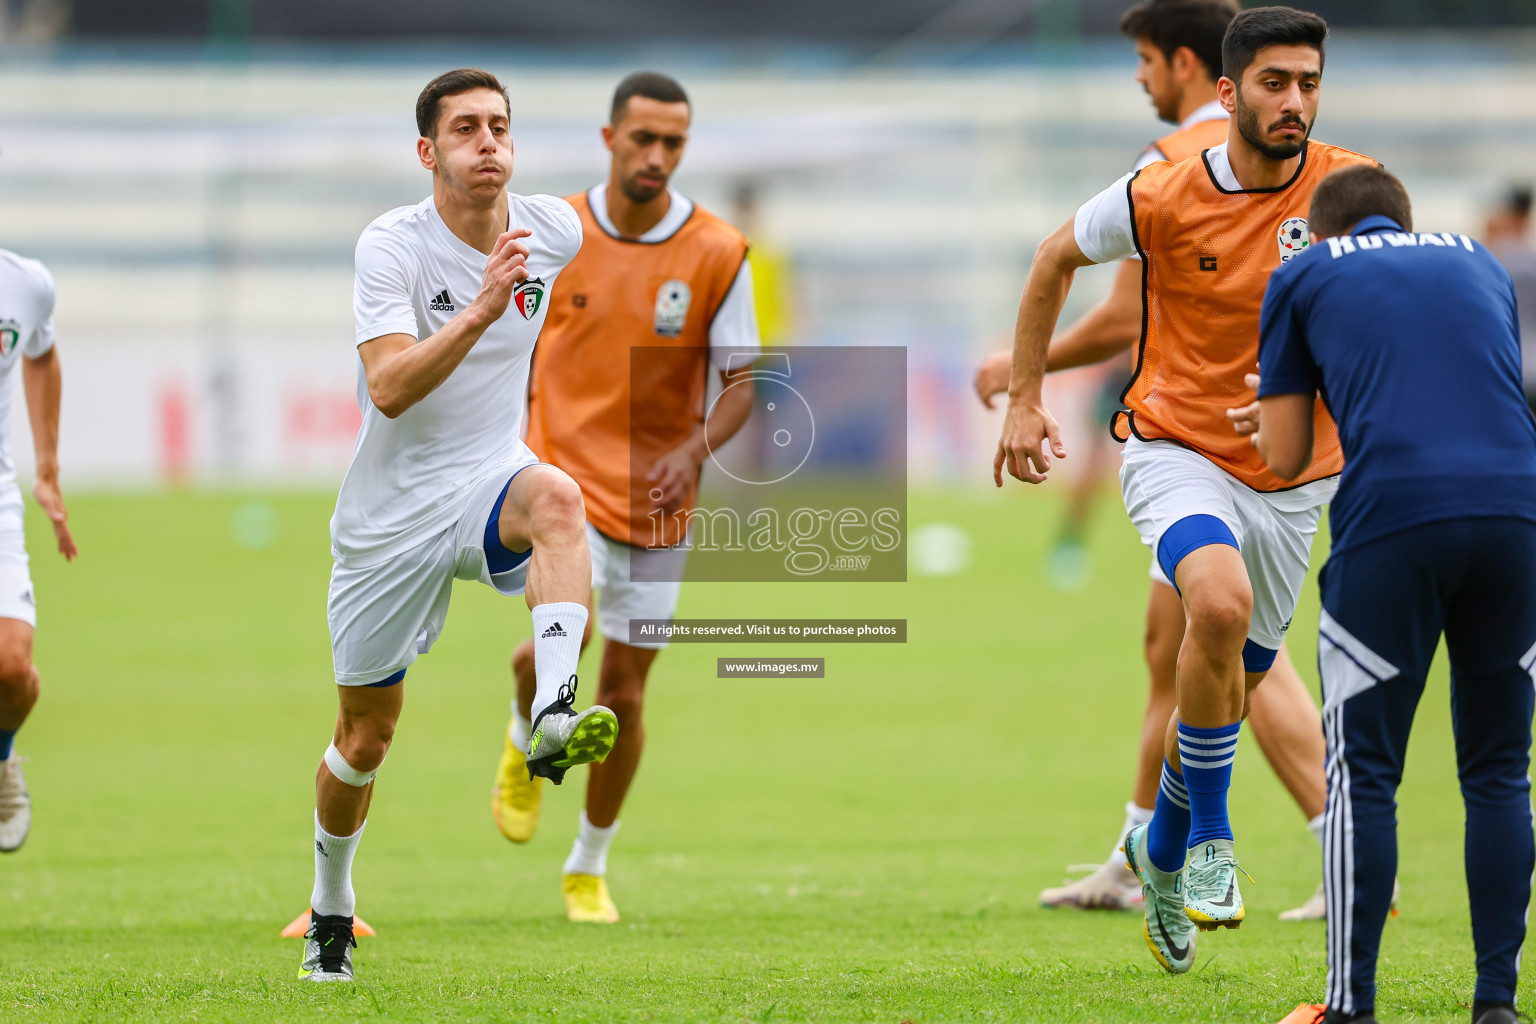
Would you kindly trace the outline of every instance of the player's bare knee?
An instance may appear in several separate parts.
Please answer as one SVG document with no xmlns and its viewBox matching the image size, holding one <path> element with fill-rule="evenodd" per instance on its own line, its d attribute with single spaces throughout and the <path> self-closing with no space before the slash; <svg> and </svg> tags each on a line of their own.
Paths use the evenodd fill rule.
<svg viewBox="0 0 1536 1024">
<path fill-rule="evenodd" d="M 1171 678 L 1180 645 L 1182 641 L 1182 635 L 1171 635 L 1165 626 L 1149 617 L 1143 639 L 1143 649 L 1144 659 L 1154 680 L 1167 676 Z"/>
<path fill-rule="evenodd" d="M 29 650 L 10 649 L 0 649 L 0 699 L 9 704 L 19 703 L 28 698 L 34 687 L 34 671 Z"/>
<path fill-rule="evenodd" d="M 583 498 L 579 487 L 572 478 L 561 472 L 542 472 L 534 483 L 530 506 L 530 528 L 535 535 L 545 537 L 558 534 L 571 534 L 584 533 L 586 516 Z"/>
<path fill-rule="evenodd" d="M 392 741 L 396 724 L 383 720 L 363 719 L 345 723 L 335 743 L 336 747 L 348 765 L 359 772 L 371 772 L 376 770 L 384 761 Z"/>
<path fill-rule="evenodd" d="M 532 640 L 528 639 L 520 643 L 514 650 L 511 661 L 513 672 L 518 676 L 531 676 L 535 669 L 535 647 Z"/>
<path fill-rule="evenodd" d="M 621 727 L 631 726 L 639 721 L 643 711 L 645 682 L 643 677 L 626 675 L 604 676 L 600 681 L 599 691 L 596 701 L 614 712 Z"/>
<path fill-rule="evenodd" d="M 1202 587 L 1199 593 L 1186 596 L 1187 631 L 1201 642 L 1242 645 L 1249 629 L 1252 611 L 1252 594 L 1246 586 L 1213 586 Z"/>
</svg>

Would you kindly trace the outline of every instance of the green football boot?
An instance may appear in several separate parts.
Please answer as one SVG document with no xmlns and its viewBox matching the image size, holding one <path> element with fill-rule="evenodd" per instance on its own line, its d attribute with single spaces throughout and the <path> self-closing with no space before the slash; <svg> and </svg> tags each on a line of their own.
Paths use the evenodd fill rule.
<svg viewBox="0 0 1536 1024">
<path fill-rule="evenodd" d="M 1197 931 L 1186 911 L 1182 872 L 1165 872 L 1156 867 L 1146 855 L 1145 847 L 1148 825 L 1144 823 L 1135 826 L 1126 836 L 1124 849 L 1128 865 L 1141 881 L 1144 900 L 1144 937 L 1147 945 L 1160 965 L 1170 973 L 1185 973 L 1194 963 Z"/>
<path fill-rule="evenodd" d="M 618 734 L 617 718 L 611 710 L 601 705 L 594 705 L 578 713 L 574 709 L 577 677 L 573 674 L 567 683 L 560 686 L 557 700 L 542 711 L 534 720 L 526 758 L 526 767 L 530 780 L 539 777 L 549 778 L 556 786 L 562 782 L 567 769 L 582 764 L 604 761 L 612 749 Z"/>
<path fill-rule="evenodd" d="M 1244 918 L 1244 907 L 1237 879 L 1239 868 L 1234 852 L 1232 840 L 1214 839 L 1200 843 L 1190 850 L 1185 871 L 1184 904 L 1188 918 L 1201 930 L 1214 930 L 1218 928 L 1238 929 Z"/>
</svg>

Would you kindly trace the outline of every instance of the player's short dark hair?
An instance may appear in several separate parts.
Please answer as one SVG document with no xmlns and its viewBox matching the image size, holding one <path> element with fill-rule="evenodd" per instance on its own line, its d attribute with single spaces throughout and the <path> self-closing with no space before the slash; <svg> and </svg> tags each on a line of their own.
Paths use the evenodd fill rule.
<svg viewBox="0 0 1536 1024">
<path fill-rule="evenodd" d="M 441 104 L 444 98 L 480 89 L 487 89 L 499 93 L 506 102 L 510 119 L 510 99 L 508 93 L 497 77 L 490 72 L 474 68 L 459 68 L 439 75 L 427 84 L 418 97 L 416 105 L 416 118 L 419 135 L 435 139 Z"/>
<path fill-rule="evenodd" d="M 1221 75 L 1222 43 L 1227 27 L 1240 10 L 1237 0 L 1141 0 L 1122 15 L 1119 24 L 1120 32 L 1132 40 L 1146 39 L 1170 60 L 1179 48 L 1188 47 L 1205 67 L 1213 81 Z"/>
<path fill-rule="evenodd" d="M 1320 68 L 1325 56 L 1325 44 L 1328 28 L 1324 19 L 1313 13 L 1282 6 L 1268 6 L 1248 9 L 1237 15 L 1228 26 L 1222 44 L 1222 75 L 1237 82 L 1255 59 L 1259 51 L 1269 46 L 1284 45 L 1315 47 L 1319 54 Z"/>
<path fill-rule="evenodd" d="M 1332 172 L 1319 183 L 1314 192 L 1308 216 L 1308 229 L 1322 238 L 1344 234 L 1369 216 L 1386 216 L 1397 222 L 1405 231 L 1413 229 L 1411 203 L 1406 189 L 1398 178 L 1377 164 L 1358 164 Z"/>
<path fill-rule="evenodd" d="M 619 84 L 614 93 L 610 114 L 610 124 L 616 124 L 623 118 L 629 99 L 638 96 L 666 103 L 683 103 L 691 106 L 688 96 L 679 83 L 669 76 L 657 72 L 639 71 L 626 76 Z"/>
</svg>

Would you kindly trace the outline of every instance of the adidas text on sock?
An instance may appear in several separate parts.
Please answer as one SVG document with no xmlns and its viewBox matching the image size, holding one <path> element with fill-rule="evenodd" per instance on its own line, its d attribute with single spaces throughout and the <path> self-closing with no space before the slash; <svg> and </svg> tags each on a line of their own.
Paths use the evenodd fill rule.
<svg viewBox="0 0 1536 1024">
<path fill-rule="evenodd" d="M 575 674 L 581 651 L 581 641 L 588 618 L 587 609 L 582 604 L 571 602 L 538 604 L 531 612 L 535 652 L 536 693 L 532 705 L 532 721 L 537 721 L 541 713 L 559 699 L 560 689 Z"/>
<path fill-rule="evenodd" d="M 352 835 L 344 837 L 332 836 L 321 827 L 317 811 L 315 815 L 315 882 L 311 900 L 311 907 L 315 914 L 353 916 L 355 908 L 355 897 L 351 879 L 351 869 L 357 846 L 366 822 Z"/>
</svg>

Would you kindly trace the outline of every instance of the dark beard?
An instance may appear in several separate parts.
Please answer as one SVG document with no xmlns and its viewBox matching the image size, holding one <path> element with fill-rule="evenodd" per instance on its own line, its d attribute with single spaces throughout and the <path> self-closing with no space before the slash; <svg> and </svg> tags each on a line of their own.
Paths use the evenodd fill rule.
<svg viewBox="0 0 1536 1024">
<path fill-rule="evenodd" d="M 621 188 L 628 200 L 638 205 L 642 205 L 653 200 L 665 190 L 665 184 L 658 188 L 648 188 L 640 186 L 633 178 L 621 181 Z"/>
<path fill-rule="evenodd" d="M 1248 145 L 1268 159 L 1279 161 L 1296 157 L 1301 151 L 1310 133 L 1310 127 L 1299 120 L 1282 120 L 1269 127 L 1273 128 L 1288 124 L 1301 125 L 1304 130 L 1300 137 L 1281 142 L 1268 142 L 1260 131 L 1257 112 L 1244 104 L 1239 93 L 1237 97 L 1237 124 L 1240 135 Z"/>
</svg>

